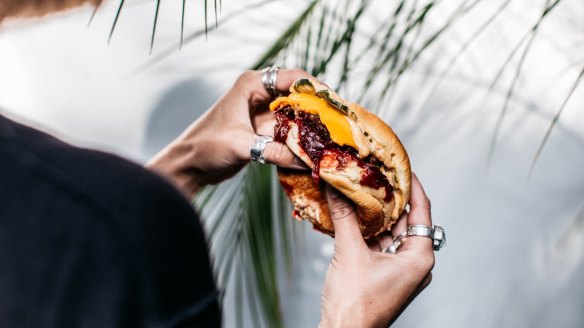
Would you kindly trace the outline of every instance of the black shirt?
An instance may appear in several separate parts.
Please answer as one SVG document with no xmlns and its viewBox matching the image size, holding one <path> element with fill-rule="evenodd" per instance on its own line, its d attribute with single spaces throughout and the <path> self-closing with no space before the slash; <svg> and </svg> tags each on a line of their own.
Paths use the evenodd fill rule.
<svg viewBox="0 0 584 328">
<path fill-rule="evenodd" d="M 219 307 L 204 234 L 194 210 L 183 196 L 161 177 L 133 163 L 105 153 L 72 147 L 43 133 L 11 121 L 0 115 L 0 327 L 216 327 L 220 325 Z"/>
</svg>

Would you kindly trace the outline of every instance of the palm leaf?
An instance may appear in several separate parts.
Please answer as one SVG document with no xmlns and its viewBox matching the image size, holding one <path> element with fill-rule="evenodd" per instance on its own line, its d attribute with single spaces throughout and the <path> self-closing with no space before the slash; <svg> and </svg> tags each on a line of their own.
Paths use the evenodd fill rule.
<svg viewBox="0 0 584 328">
<path fill-rule="evenodd" d="M 507 0 L 500 5 L 489 18 L 474 31 L 471 35 L 462 45 L 456 53 L 451 58 L 444 68 L 439 74 L 438 77 L 430 89 L 428 95 L 419 110 L 419 114 L 422 114 L 428 105 L 430 100 L 434 94 L 440 84 L 450 71 L 450 70 L 456 66 L 454 65 L 460 56 L 465 52 L 472 42 L 476 40 L 495 20 L 500 14 L 504 12 L 505 8 L 510 4 L 512 0 Z"/>
<path fill-rule="evenodd" d="M 152 30 L 150 48 L 150 54 L 152 53 L 157 24 L 161 0 L 157 0 L 156 2 L 156 6 L 154 20 Z"/>
<path fill-rule="evenodd" d="M 584 68 L 583 66 L 579 74 L 568 93 L 551 122 L 540 144 L 532 162 L 529 173 L 529 176 L 531 176 L 536 163 L 540 156 L 547 141 L 558 121 L 566 105 L 584 77 Z"/>
<path fill-rule="evenodd" d="M 182 50 L 183 43 L 184 37 L 184 28 L 185 14 L 186 0 L 182 0 L 181 20 L 180 37 L 180 43 L 179 50 Z"/>
<path fill-rule="evenodd" d="M 495 126 L 487 157 L 487 165 L 489 165 L 493 158 L 495 149 L 500 132 L 501 127 L 509 106 L 509 103 L 515 90 L 516 84 L 521 74 L 521 70 L 525 62 L 528 53 L 532 45 L 538 30 L 546 16 L 550 13 L 561 0 L 557 0 L 550 4 L 550 0 L 547 0 L 542 13 L 539 19 L 526 36 L 529 36 L 525 47 L 517 64 L 514 76 L 508 89 L 507 90 L 503 106 Z M 505 62 L 503 66 L 492 83 L 491 88 L 497 80 L 500 77 L 505 66 L 509 61 L 510 59 Z M 522 43 L 523 39 L 519 42 Z"/>
<path fill-rule="evenodd" d="M 441 26 L 430 26 L 428 17 L 433 14 L 440 1 L 402 0 L 387 5 L 388 11 L 375 11 L 371 1 L 339 1 L 313 0 L 252 65 L 253 70 L 276 64 L 301 67 L 321 79 L 331 72 L 330 66 L 340 67 L 340 75 L 326 80 L 336 82 L 335 89 L 358 90 L 359 102 L 369 100 L 373 94 L 377 95 L 376 108 L 391 100 L 395 86 L 406 72 L 416 64 L 423 53 L 444 36 L 457 21 L 476 6 L 482 0 L 464 0 Z M 251 317 L 255 326 L 284 327 L 278 290 L 278 258 L 282 258 L 286 272 L 292 272 L 294 248 L 299 226 L 289 218 L 290 209 L 286 197 L 275 181 L 273 168 L 251 164 L 233 179 L 218 186 L 208 188 L 199 194 L 194 202 L 201 211 L 210 240 L 210 245 L 219 286 L 222 290 L 232 287 L 237 301 L 236 316 L 238 325 L 242 325 L 245 317 Z M 497 123 L 490 152 L 494 152 L 500 128 L 522 72 L 522 66 L 540 26 L 561 0 L 548 0 L 538 20 L 513 49 L 493 79 L 490 89 L 496 84 L 518 51 L 523 50 Z M 208 25 L 208 2 L 204 1 L 204 28 L 184 36 L 185 0 L 182 2 L 180 43 L 158 52 L 139 71 L 159 62 L 186 44 L 218 28 L 218 13 L 222 6 L 221 0 L 214 0 L 215 24 Z M 441 72 L 430 93 L 430 97 L 441 80 L 468 46 L 510 4 L 508 0 L 484 23 L 468 39 Z M 532 170 L 566 104 L 582 78 L 581 72 L 550 125 L 533 161 Z M 255 3 L 238 12 L 222 18 L 223 23 L 250 10 L 254 10 L 273 1 L 268 0 Z M 150 47 L 152 53 L 160 1 L 157 0 Z M 110 32 L 108 43 L 112 36 L 124 4 L 121 0 Z M 366 35 L 360 27 L 364 20 L 372 25 L 373 35 Z"/>
<path fill-rule="evenodd" d="M 314 8 L 318 4 L 319 0 L 314 0 L 299 16 L 284 32 L 260 58 L 252 65 L 252 69 L 260 69 L 266 66 L 273 65 L 277 56 L 282 52 L 287 49 L 294 39 L 300 32 L 301 28 L 311 15 Z"/>
<path fill-rule="evenodd" d="M 123 7 L 125 2 L 125 0 L 121 0 L 115 16 L 114 21 L 111 28 L 108 39 L 108 45 L 110 42 L 112 37 L 116 26 Z"/>
<path fill-rule="evenodd" d="M 156 0 L 155 14 L 153 23 L 152 27 L 150 47 L 150 53 L 152 53 L 156 31 L 157 24 L 160 8 L 160 4 L 161 0 Z M 108 40 L 108 45 L 110 42 L 112 37 L 120 15 L 123 7 L 125 3 L 125 0 L 121 0 L 116 13 L 109 35 Z M 180 38 L 179 49 L 182 49 L 183 41 L 186 0 L 182 0 L 181 23 Z M 207 0 L 204 0 L 204 27 L 206 38 L 209 30 L 208 23 L 208 7 Z M 219 7 L 217 4 L 217 0 L 214 0 L 215 28 L 219 27 L 218 26 L 218 13 L 221 9 L 221 1 L 219 1 Z M 89 26 L 93 20 L 98 7 L 96 6 L 90 18 L 88 25 Z"/>
</svg>

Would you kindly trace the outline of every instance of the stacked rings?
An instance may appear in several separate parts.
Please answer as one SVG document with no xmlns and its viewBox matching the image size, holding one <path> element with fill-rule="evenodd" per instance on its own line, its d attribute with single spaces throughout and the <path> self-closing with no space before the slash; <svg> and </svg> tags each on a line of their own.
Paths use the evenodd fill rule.
<svg viewBox="0 0 584 328">
<path fill-rule="evenodd" d="M 265 88 L 271 96 L 275 97 L 279 95 L 276 89 L 276 83 L 277 75 L 279 68 L 280 67 L 267 67 L 262 70 L 262 74 L 261 76 L 262 82 Z"/>
</svg>

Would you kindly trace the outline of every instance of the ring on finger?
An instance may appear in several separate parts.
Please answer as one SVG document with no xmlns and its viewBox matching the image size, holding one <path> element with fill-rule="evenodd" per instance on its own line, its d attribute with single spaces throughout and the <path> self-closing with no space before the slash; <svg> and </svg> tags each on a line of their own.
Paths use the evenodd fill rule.
<svg viewBox="0 0 584 328">
<path fill-rule="evenodd" d="M 267 90 L 270 95 L 274 97 L 278 96 L 278 93 L 276 89 L 276 85 L 277 75 L 280 68 L 276 66 L 274 67 L 267 67 L 262 70 L 262 72 L 261 77 L 264 88 Z"/>
<path fill-rule="evenodd" d="M 267 143 L 272 142 L 273 142 L 273 138 L 270 136 L 261 135 L 257 135 L 256 134 L 254 143 L 250 148 L 250 157 L 251 161 L 254 161 L 263 164 L 267 163 L 266 162 L 266 160 L 263 154 L 266 147 Z"/>
<path fill-rule="evenodd" d="M 409 226 L 406 235 L 409 236 L 418 236 L 427 237 L 432 239 L 433 245 L 433 250 L 437 251 L 441 249 L 446 243 L 446 238 L 444 228 L 440 225 L 435 224 L 433 227 L 422 225 L 413 225 Z"/>
<path fill-rule="evenodd" d="M 404 232 L 394 238 L 392 244 L 390 244 L 390 245 L 381 251 L 384 253 L 388 253 L 395 254 L 401 245 L 403 243 L 401 242 L 403 238 L 407 237 L 407 232 Z"/>
</svg>

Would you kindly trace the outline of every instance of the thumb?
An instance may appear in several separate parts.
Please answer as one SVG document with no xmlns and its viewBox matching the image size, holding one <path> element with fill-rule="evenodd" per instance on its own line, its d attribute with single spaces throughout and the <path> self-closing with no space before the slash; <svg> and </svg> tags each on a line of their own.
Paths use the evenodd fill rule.
<svg viewBox="0 0 584 328">
<path fill-rule="evenodd" d="M 367 247 L 360 231 L 354 206 L 340 193 L 329 185 L 327 183 L 326 188 L 326 193 L 327 201 L 335 232 L 335 247 L 341 246 L 351 248 L 356 248 Z"/>
</svg>

